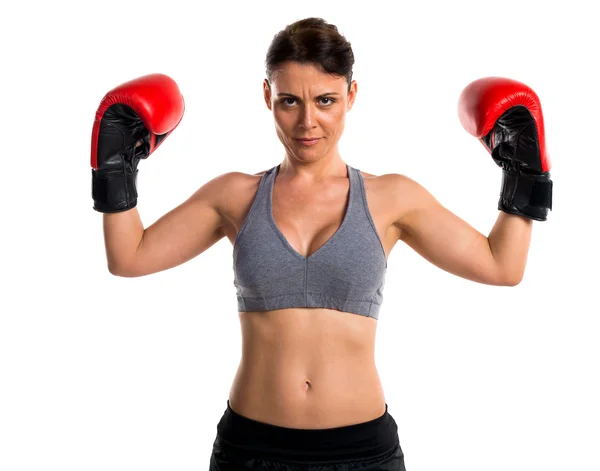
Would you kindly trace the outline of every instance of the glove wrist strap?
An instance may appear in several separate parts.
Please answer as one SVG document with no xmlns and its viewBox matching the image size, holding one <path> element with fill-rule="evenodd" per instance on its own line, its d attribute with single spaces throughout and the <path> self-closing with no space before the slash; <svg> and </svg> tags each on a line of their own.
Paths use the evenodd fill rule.
<svg viewBox="0 0 600 471">
<path fill-rule="evenodd" d="M 137 203 L 137 193 L 136 184 L 138 169 L 133 173 L 128 174 L 110 173 L 106 173 L 92 169 L 92 197 L 94 201 L 94 205 L 93 209 L 100 212 L 107 213 L 113 213 L 125 211 L 134 208 Z"/>
<path fill-rule="evenodd" d="M 547 217 L 548 211 L 552 209 L 552 183 L 549 172 L 538 174 L 527 174 L 517 168 L 515 171 L 503 169 L 503 176 L 498 209 L 508 213 L 520 215 L 534 220 L 545 221 Z"/>
</svg>

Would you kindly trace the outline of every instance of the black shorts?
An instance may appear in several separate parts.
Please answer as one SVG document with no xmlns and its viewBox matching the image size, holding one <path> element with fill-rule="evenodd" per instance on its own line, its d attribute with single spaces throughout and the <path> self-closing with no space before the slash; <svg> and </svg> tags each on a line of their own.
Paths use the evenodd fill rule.
<svg viewBox="0 0 600 471">
<path fill-rule="evenodd" d="M 281 427 L 252 420 L 233 412 L 227 400 L 227 408 L 217 426 L 217 434 L 210 459 L 209 471 L 241 471 L 248 470 L 291 471 L 295 470 L 312 471 L 405 471 L 404 456 L 399 441 L 396 422 L 388 412 L 388 405 L 382 416 L 371 421 L 342 427 L 323 429 L 298 429 Z"/>
</svg>

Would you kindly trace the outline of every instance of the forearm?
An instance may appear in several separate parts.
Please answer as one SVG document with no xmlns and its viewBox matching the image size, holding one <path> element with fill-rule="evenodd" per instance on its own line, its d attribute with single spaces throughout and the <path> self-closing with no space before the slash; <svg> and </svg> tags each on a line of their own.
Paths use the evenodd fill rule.
<svg viewBox="0 0 600 471">
<path fill-rule="evenodd" d="M 128 211 L 113 213 L 103 213 L 103 228 L 108 268 L 111 273 L 118 274 L 131 262 L 142 239 L 144 232 L 144 228 L 136 206 Z"/>
<path fill-rule="evenodd" d="M 518 284 L 522 279 L 525 269 L 530 244 L 532 227 L 533 220 L 520 216 L 510 214 L 500 211 L 497 220 L 488 237 L 489 244 L 500 278 L 506 281 L 507 284 L 512 285 Z"/>
</svg>

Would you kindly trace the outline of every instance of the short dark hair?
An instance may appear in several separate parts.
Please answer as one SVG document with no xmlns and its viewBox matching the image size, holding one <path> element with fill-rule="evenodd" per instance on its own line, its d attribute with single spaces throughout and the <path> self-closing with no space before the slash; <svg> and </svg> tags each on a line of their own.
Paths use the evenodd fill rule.
<svg viewBox="0 0 600 471">
<path fill-rule="evenodd" d="M 348 84 L 348 92 L 352 81 L 352 69 L 354 62 L 354 57 L 350 42 L 340 33 L 335 25 L 327 23 L 323 18 L 309 17 L 292 23 L 275 35 L 268 49 L 265 62 L 267 79 L 270 83 L 273 76 L 284 62 L 291 61 L 302 63 L 313 63 L 319 66 L 324 71 L 333 75 L 345 77 Z"/>
</svg>

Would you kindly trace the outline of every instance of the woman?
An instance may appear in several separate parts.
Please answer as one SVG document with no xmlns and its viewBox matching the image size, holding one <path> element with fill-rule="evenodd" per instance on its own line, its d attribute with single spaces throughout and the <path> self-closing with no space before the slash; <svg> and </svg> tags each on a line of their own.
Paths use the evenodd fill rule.
<svg viewBox="0 0 600 471">
<path fill-rule="evenodd" d="M 344 128 L 345 118 L 357 96 L 357 84 L 352 78 L 353 55 L 350 45 L 335 27 L 318 18 L 308 18 L 289 25 L 274 37 L 267 54 L 264 99 L 274 117 L 277 134 L 285 149 L 284 160 L 274 168 L 251 175 L 233 172 L 218 176 L 201 187 L 194 195 L 145 230 L 138 215 L 135 181 L 139 159 L 148 157 L 181 120 L 184 104 L 176 85 L 165 76 L 149 76 L 113 89 L 101 104 L 94 129 L 92 152 L 94 208 L 104 213 L 104 229 L 109 271 L 117 276 L 141 276 L 171 268 L 192 259 L 226 236 L 232 244 L 239 315 L 243 336 L 242 357 L 213 446 L 210 470 L 278 469 L 361 470 L 404 470 L 404 457 L 393 417 L 389 413 L 374 360 L 374 343 L 389 254 L 400 239 L 431 262 L 453 274 L 486 284 L 516 285 L 522 278 L 530 241 L 532 219 L 544 220 L 549 206 L 549 177 L 544 149 L 538 152 L 539 171 L 516 161 L 530 149 L 515 141 L 515 120 L 519 122 L 519 135 L 533 136 L 518 119 L 502 122 L 514 108 L 494 118 L 495 133 L 478 134 L 505 172 L 499 217 L 488 238 L 440 205 L 421 185 L 401 174 L 371 175 L 345 164 L 337 147 Z M 474 104 L 481 104 L 481 86 L 463 96 L 463 125 L 474 135 L 481 131 Z M 526 173 L 539 187 L 523 200 L 522 182 Z M 541 115 L 535 117 L 535 145 L 543 141 Z M 485 85 L 495 92 L 513 82 Z"/>
</svg>

